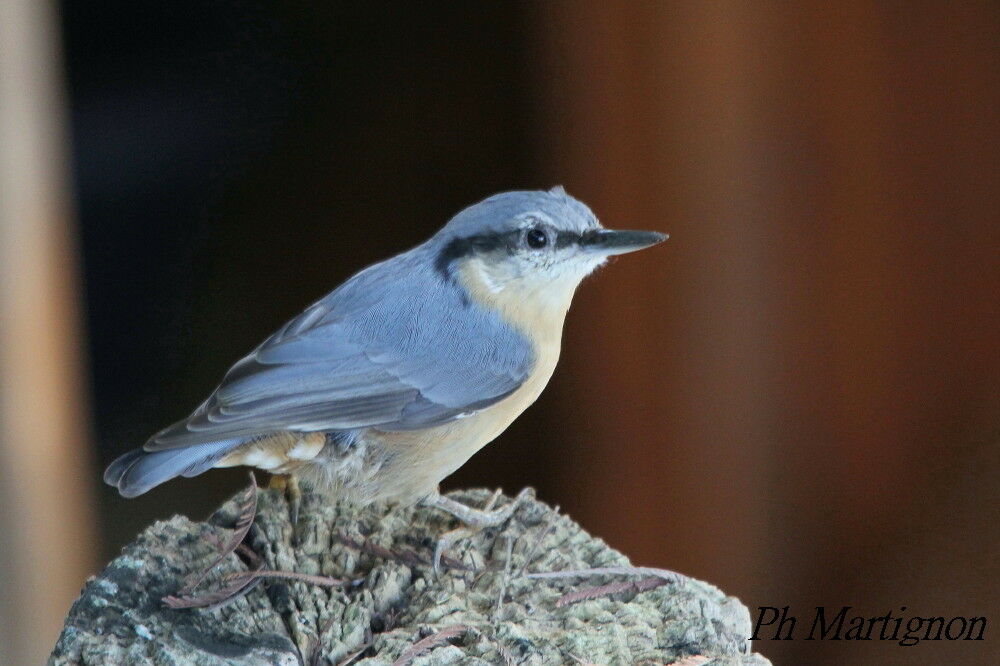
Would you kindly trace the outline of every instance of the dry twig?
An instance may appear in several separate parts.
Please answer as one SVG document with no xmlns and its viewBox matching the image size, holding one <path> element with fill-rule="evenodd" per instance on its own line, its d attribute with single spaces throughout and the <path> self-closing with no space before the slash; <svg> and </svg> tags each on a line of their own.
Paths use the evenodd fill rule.
<svg viewBox="0 0 1000 666">
<path fill-rule="evenodd" d="M 460 635 L 469 630 L 469 627 L 462 625 L 453 625 L 428 636 L 407 648 L 398 659 L 393 662 L 392 666 L 408 666 L 414 659 Z"/>
<path fill-rule="evenodd" d="M 220 589 L 191 595 L 167 596 L 162 599 L 165 605 L 174 609 L 199 608 L 217 609 L 229 604 L 244 596 L 262 582 L 262 578 L 248 580 L 242 579 Z"/>
<path fill-rule="evenodd" d="M 590 587 L 565 594 L 555 603 L 558 608 L 582 601 L 628 592 L 633 592 L 637 593 L 649 590 L 667 584 L 668 581 L 663 578 L 653 576 L 637 581 L 621 581 L 601 586 Z"/>
<path fill-rule="evenodd" d="M 507 590 L 511 575 L 513 546 L 514 539 L 511 537 L 507 537 L 506 559 L 502 578 L 493 614 L 494 622 L 498 619 L 503 604 L 503 600 Z"/>
<path fill-rule="evenodd" d="M 228 573 L 221 578 L 224 580 L 252 580 L 260 578 L 274 578 L 287 579 L 325 587 L 334 587 L 349 584 L 351 581 L 324 576 L 274 570 L 257 569 L 253 570 Z"/>
<path fill-rule="evenodd" d="M 339 662 L 336 666 L 347 666 L 356 660 L 373 645 L 370 641 L 361 646 L 358 650 L 352 653 Z"/>
<path fill-rule="evenodd" d="M 256 516 L 257 498 L 257 487 L 253 471 L 249 472 L 250 482 L 241 499 L 240 512 L 234 531 L 227 542 L 223 545 L 219 554 L 210 564 L 186 583 L 176 595 L 169 595 L 161 599 L 163 603 L 172 609 L 201 608 L 217 609 L 229 604 L 244 596 L 261 583 L 262 578 L 244 577 L 219 589 L 192 595 L 193 590 L 205 580 L 212 570 L 231 554 L 237 551 L 243 555 L 254 569 L 240 573 L 251 574 L 263 570 L 263 560 L 243 543 Z M 210 534 L 211 539 L 218 543 L 218 538 Z"/>
<path fill-rule="evenodd" d="M 532 578 L 561 578 L 618 575 L 638 575 L 659 577 L 669 582 L 676 583 L 685 576 L 669 570 L 649 567 L 640 567 L 624 566 L 622 567 L 600 567 L 584 569 L 529 573 L 525 577 Z"/>
<path fill-rule="evenodd" d="M 673 662 L 666 666 L 699 666 L 712 660 L 707 657 L 699 655 L 693 655 L 691 656 L 684 657 L 679 660 Z"/>
<path fill-rule="evenodd" d="M 249 475 L 250 482 L 240 502 L 240 512 L 233 533 L 216 558 L 197 575 L 187 582 L 179 592 L 181 596 L 187 595 L 205 579 L 215 567 L 219 565 L 225 558 L 236 550 L 242 543 L 247 535 L 256 515 L 257 501 L 257 487 L 254 474 L 250 470 Z"/>
</svg>

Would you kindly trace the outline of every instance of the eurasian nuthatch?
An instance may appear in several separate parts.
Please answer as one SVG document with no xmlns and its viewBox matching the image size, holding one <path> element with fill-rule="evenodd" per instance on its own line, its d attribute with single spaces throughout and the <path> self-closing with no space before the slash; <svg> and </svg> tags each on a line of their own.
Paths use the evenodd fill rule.
<svg viewBox="0 0 1000 666">
<path fill-rule="evenodd" d="M 336 498 L 361 503 L 384 500 L 406 503 L 421 501 L 446 510 L 468 524 L 482 527 L 505 518 L 511 508 L 485 513 L 439 495 L 438 484 L 505 429 L 538 397 L 553 373 L 559 354 L 564 319 L 579 282 L 612 255 L 635 251 L 663 241 L 667 236 L 658 232 L 605 230 L 586 205 L 557 188 L 550 191 L 513 191 L 492 196 L 460 212 L 429 240 L 406 252 L 366 268 L 298 315 L 231 368 L 217 389 L 189 417 L 154 435 L 143 447 L 122 455 L 107 468 L 103 479 L 126 497 L 135 497 L 176 476 L 195 476 L 211 468 L 244 465 L 291 476 Z"/>
</svg>

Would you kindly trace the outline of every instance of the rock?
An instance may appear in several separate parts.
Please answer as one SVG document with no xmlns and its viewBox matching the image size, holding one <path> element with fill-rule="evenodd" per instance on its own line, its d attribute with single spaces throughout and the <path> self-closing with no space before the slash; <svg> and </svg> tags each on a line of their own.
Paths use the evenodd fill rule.
<svg viewBox="0 0 1000 666">
<path fill-rule="evenodd" d="M 49 664 L 305 665 L 350 663 L 359 666 L 474 664 L 658 664 L 767 665 L 767 660 L 750 652 L 750 613 L 740 602 L 707 583 L 684 577 L 632 569 L 629 560 L 547 505 L 530 498 L 521 502 L 509 522 L 460 541 L 448 554 L 445 571 L 437 578 L 428 564 L 437 536 L 457 526 L 451 517 L 434 509 L 336 506 L 320 495 L 305 494 L 296 525 L 282 491 L 259 490 L 256 520 L 243 544 L 263 560 L 263 569 L 335 578 L 346 582 L 332 587 L 294 580 L 267 578 L 248 593 L 218 608 L 175 609 L 163 602 L 213 561 L 233 532 L 240 509 L 237 498 L 226 503 L 204 524 L 177 516 L 149 527 L 97 576 L 90 579 L 72 607 Z M 226 556 L 194 593 L 222 588 L 224 574 L 247 571 L 253 556 L 238 552 Z M 539 578 L 527 574 L 611 567 L 620 573 Z M 482 508 L 492 493 L 482 490 L 452 492 L 451 498 Z"/>
</svg>

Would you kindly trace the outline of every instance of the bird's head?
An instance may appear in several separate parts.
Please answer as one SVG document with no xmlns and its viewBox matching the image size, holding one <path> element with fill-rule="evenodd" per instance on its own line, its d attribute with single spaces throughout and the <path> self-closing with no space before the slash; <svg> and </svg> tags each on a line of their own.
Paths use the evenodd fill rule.
<svg viewBox="0 0 1000 666">
<path fill-rule="evenodd" d="M 609 257 L 649 247 L 666 239 L 666 234 L 650 231 L 625 231 L 605 229 L 587 206 L 558 187 L 548 191 L 514 191 L 497 194 L 467 208 L 456 215 L 433 239 L 438 269 L 461 284 L 477 301 L 496 306 L 515 314 L 521 310 L 565 312 L 579 283 Z"/>
</svg>

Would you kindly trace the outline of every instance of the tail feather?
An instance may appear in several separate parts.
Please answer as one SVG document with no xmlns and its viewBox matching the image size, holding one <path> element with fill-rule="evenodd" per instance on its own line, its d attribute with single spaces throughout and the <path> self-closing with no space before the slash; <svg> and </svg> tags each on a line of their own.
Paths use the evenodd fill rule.
<svg viewBox="0 0 1000 666">
<path fill-rule="evenodd" d="M 203 443 L 180 448 L 152 452 L 148 452 L 140 448 L 125 453 L 110 464 L 104 473 L 104 481 L 110 485 L 117 487 L 122 496 L 131 498 L 142 494 L 156 486 L 178 476 L 190 477 L 195 476 L 214 466 L 225 455 L 247 440 L 240 438 Z"/>
<path fill-rule="evenodd" d="M 113 461 L 106 469 L 104 473 L 103 479 L 106 484 L 116 487 L 118 486 L 123 476 L 130 466 L 144 454 L 143 449 L 139 448 L 130 451 L 122 455 Z"/>
</svg>

